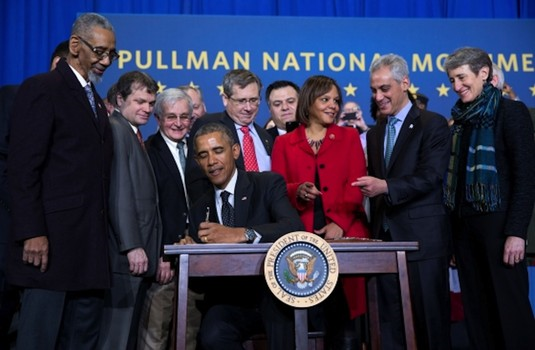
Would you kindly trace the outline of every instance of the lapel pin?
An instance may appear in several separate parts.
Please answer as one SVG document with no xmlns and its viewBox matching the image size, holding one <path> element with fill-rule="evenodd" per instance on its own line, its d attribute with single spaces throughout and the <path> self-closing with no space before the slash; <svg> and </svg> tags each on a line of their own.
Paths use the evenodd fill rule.
<svg viewBox="0 0 535 350">
<path fill-rule="evenodd" d="M 247 197 L 245 196 L 241 198 L 242 201 L 247 200 Z"/>
<path fill-rule="evenodd" d="M 409 127 L 409 129 L 413 129 L 414 125 L 412 124 L 410 124 Z"/>
<path fill-rule="evenodd" d="M 332 141 L 333 140 L 335 139 L 335 135 L 334 134 L 330 134 L 329 137 Z"/>
</svg>

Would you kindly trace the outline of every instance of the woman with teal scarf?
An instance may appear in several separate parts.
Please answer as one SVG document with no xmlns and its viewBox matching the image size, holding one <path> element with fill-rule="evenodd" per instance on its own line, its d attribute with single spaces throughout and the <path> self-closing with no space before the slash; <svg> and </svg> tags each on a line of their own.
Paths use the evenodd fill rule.
<svg viewBox="0 0 535 350">
<path fill-rule="evenodd" d="M 525 258 L 526 236 L 535 198 L 535 146 L 533 126 L 528 110 L 524 104 L 503 98 L 500 90 L 491 85 L 492 75 L 492 63 L 487 53 L 481 49 L 465 47 L 457 50 L 446 58 L 445 66 L 452 88 L 460 97 L 452 109 L 452 151 L 444 188 L 445 203 L 451 210 L 454 248 L 459 274 L 467 328 L 472 349 L 535 349 L 535 322 L 528 296 L 529 283 Z"/>
</svg>

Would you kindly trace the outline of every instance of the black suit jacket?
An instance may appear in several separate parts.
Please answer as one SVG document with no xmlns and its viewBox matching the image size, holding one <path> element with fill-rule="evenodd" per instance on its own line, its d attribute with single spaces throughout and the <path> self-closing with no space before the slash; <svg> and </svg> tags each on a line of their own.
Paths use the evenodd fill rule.
<svg viewBox="0 0 535 350">
<path fill-rule="evenodd" d="M 290 203 L 287 194 L 286 184 L 281 175 L 271 172 L 246 172 L 238 169 L 238 176 L 234 194 L 235 227 L 244 227 L 251 228 L 262 235 L 261 242 L 273 242 L 286 233 L 304 230 L 304 227 L 296 210 Z M 209 305 L 221 303 L 248 306 L 257 306 L 261 298 L 261 294 L 265 289 L 265 281 L 257 278 L 227 278 L 212 280 L 212 288 L 208 288 L 206 295 L 206 300 Z M 207 207 L 210 207 L 210 222 L 219 222 L 215 205 L 215 191 L 213 186 L 208 190 L 191 208 L 191 218 L 190 233 L 192 238 L 199 243 L 198 232 L 199 225 L 205 218 Z M 247 288 L 242 287 L 247 283 Z M 213 288 L 215 283 L 218 288 Z"/>
<path fill-rule="evenodd" d="M 372 198 L 370 207 L 373 237 L 379 237 L 383 227 L 383 219 L 387 221 L 393 241 L 419 241 L 420 251 L 408 253 L 408 259 L 412 260 L 436 257 L 448 254 L 450 245 L 450 228 L 446 209 L 443 203 L 442 186 L 449 158 L 451 141 L 446 119 L 436 113 L 420 110 L 413 104 L 401 128 L 391 156 L 390 165 L 386 166 L 384 160 L 384 141 L 387 119 L 381 121 L 367 133 L 368 174 L 387 181 L 389 193 Z"/>
<path fill-rule="evenodd" d="M 195 134 L 200 127 L 208 123 L 213 122 L 221 123 L 228 127 L 234 136 L 235 141 L 240 145 L 238 134 L 234 122 L 225 111 L 219 113 L 209 114 L 197 119 L 190 132 L 188 147 L 188 153 L 186 171 L 186 178 L 188 193 L 190 197 L 190 201 L 193 203 L 212 186 L 195 161 L 194 147 L 193 143 Z M 273 144 L 273 140 L 267 131 L 254 122 L 253 125 L 259 136 L 268 155 L 271 155 Z M 237 169 L 245 170 L 245 168 L 242 151 L 236 162 Z"/>
<path fill-rule="evenodd" d="M 108 236 L 108 203 L 110 171 L 113 148 L 112 135 L 105 107 L 97 92 L 93 91 L 96 100 L 98 119 L 94 115 L 84 89 L 65 60 L 61 60 L 54 71 L 28 78 L 20 87 L 14 103 L 11 124 L 8 166 L 8 176 L 11 199 L 11 248 L 8 268 L 10 283 L 21 286 L 63 291 L 108 288 L 111 282 L 107 240 Z M 22 263 L 22 244 L 25 239 L 46 235 L 49 241 L 49 265 L 46 273 L 41 273 L 38 268 Z"/>
<path fill-rule="evenodd" d="M 187 224 L 188 213 L 187 198 L 180 173 L 174 158 L 165 141 L 160 132 L 157 132 L 150 136 L 145 143 L 147 151 L 151 161 L 158 187 L 160 215 L 161 215 L 163 231 L 162 240 L 162 244 L 172 244 L 179 241 L 184 236 Z"/>
<path fill-rule="evenodd" d="M 278 128 L 277 127 L 273 127 L 266 130 L 266 132 L 271 136 L 274 141 L 275 139 L 275 138 L 279 136 Z"/>
</svg>

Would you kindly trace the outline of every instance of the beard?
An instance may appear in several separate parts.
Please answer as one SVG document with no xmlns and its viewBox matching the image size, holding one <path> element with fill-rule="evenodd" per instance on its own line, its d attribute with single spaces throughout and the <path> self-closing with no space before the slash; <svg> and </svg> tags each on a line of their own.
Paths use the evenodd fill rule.
<svg viewBox="0 0 535 350">
<path fill-rule="evenodd" d="M 93 84 L 97 84 L 101 82 L 102 80 L 102 76 L 96 74 L 91 70 L 89 70 L 88 75 L 89 79 Z"/>
</svg>

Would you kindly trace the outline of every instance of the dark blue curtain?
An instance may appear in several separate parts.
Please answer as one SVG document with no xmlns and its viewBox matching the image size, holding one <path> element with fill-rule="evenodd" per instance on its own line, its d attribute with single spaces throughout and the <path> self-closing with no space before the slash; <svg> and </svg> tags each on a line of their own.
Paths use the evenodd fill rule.
<svg viewBox="0 0 535 350">
<path fill-rule="evenodd" d="M 48 69 L 50 55 L 57 43 L 68 38 L 71 25 L 78 13 L 87 12 L 112 13 L 156 14 L 234 15 L 290 16 L 372 17 L 421 18 L 535 18 L 535 0 L 480 0 L 476 1 L 454 0 L 272 0 L 96 0 L 0 0 L 0 86 L 7 84 L 18 84 L 25 78 Z M 175 33 L 160 33 L 181 40 Z M 190 33 L 180 33 L 184 35 L 195 35 L 195 29 Z M 119 49 L 121 38 L 117 38 Z"/>
</svg>

